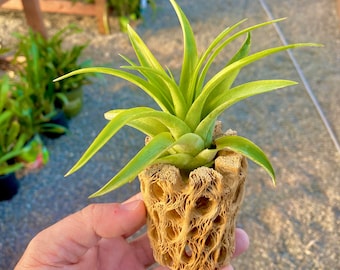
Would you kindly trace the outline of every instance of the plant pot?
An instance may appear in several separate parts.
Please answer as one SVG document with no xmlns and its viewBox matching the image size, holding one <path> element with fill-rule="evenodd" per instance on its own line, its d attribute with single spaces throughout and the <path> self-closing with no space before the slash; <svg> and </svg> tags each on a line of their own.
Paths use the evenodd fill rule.
<svg viewBox="0 0 340 270">
<path fill-rule="evenodd" d="M 0 175 L 0 201 L 12 199 L 14 195 L 16 195 L 19 189 L 19 182 L 16 177 L 14 172 L 6 175 Z"/>
<path fill-rule="evenodd" d="M 58 110 L 56 114 L 51 118 L 49 122 L 43 125 L 41 133 L 47 137 L 52 139 L 57 138 L 67 133 L 68 129 L 68 120 L 63 110 Z"/>
<path fill-rule="evenodd" d="M 139 176 L 143 197 L 147 210 L 147 216 L 148 234 L 156 261 L 163 265 L 176 270 L 183 269 L 190 270 L 199 269 L 210 270 L 219 269 L 229 263 L 235 248 L 235 228 L 236 216 L 243 198 L 246 175 L 247 161 L 242 155 L 228 151 L 222 151 L 216 159 L 214 168 L 201 167 L 192 171 L 189 175 L 174 166 L 166 164 L 156 164 L 143 171 Z"/>
<path fill-rule="evenodd" d="M 63 94 L 66 96 L 68 102 L 64 104 L 63 103 L 62 109 L 67 117 L 70 118 L 74 117 L 79 114 L 83 106 L 83 89 L 81 88 L 79 88 Z"/>
</svg>

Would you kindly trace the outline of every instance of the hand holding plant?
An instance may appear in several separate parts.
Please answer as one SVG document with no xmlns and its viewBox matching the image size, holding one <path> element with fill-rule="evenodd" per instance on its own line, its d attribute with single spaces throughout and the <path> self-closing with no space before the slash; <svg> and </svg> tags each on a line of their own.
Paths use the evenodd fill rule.
<svg viewBox="0 0 340 270">
<path fill-rule="evenodd" d="M 161 264 L 175 270 L 183 269 L 190 270 L 204 269 L 213 270 L 228 264 L 234 251 L 236 217 L 243 199 L 247 168 L 247 157 L 265 169 L 275 183 L 274 169 L 263 151 L 251 141 L 232 132 L 224 133 L 218 126 L 218 117 L 231 106 L 240 101 L 249 97 L 294 85 L 296 82 L 285 80 L 261 80 L 235 85 L 235 80 L 242 68 L 268 56 L 290 49 L 308 46 L 320 46 L 315 44 L 300 43 L 272 48 L 250 54 L 251 32 L 282 20 L 275 20 L 240 29 L 245 20 L 241 21 L 221 32 L 201 55 L 198 54 L 195 38 L 190 23 L 181 9 L 174 0 L 170 0 L 179 20 L 183 32 L 184 52 L 181 73 L 178 81 L 170 70 L 163 68 L 136 32 L 130 26 L 127 31 L 139 62 L 123 57 L 128 65 L 115 69 L 98 67 L 78 70 L 57 79 L 57 81 L 70 76 L 91 72 L 99 72 L 122 78 L 136 85 L 148 94 L 159 105 L 160 111 L 147 107 L 142 107 L 127 109 L 116 109 L 108 112 L 104 115 L 110 121 L 68 173 L 73 173 L 79 169 L 125 125 L 132 127 L 144 133 L 148 138 L 148 143 L 105 185 L 90 197 L 103 195 L 139 177 L 141 185 L 141 189 L 148 213 L 147 222 L 149 236 L 156 260 Z M 207 74 L 218 55 L 234 41 L 243 37 L 243 42 L 235 54 L 220 71 L 208 78 Z"/>
<path fill-rule="evenodd" d="M 145 222 L 146 209 L 139 194 L 122 203 L 122 204 L 115 203 L 109 204 L 93 204 L 66 218 L 41 232 L 31 241 L 22 257 L 15 268 L 17 270 L 29 268 L 30 269 L 49 269 L 55 267 L 70 267 L 81 270 L 86 269 L 106 269 L 119 270 L 126 269 L 130 270 L 139 269 L 146 269 L 155 262 L 152 253 L 147 237 L 145 234 L 132 241 L 127 241 L 128 237 L 136 232 Z M 235 256 L 240 255 L 248 246 L 247 236 L 243 230 L 237 230 L 237 243 Z M 166 269 L 162 267 L 159 267 L 154 270 Z M 62 234 L 58 233 L 61 231 L 65 232 Z M 64 256 L 66 250 L 68 255 Z M 83 229 L 79 230 L 80 225 Z M 80 245 L 82 249 L 77 248 Z M 231 268 L 222 268 L 225 270 Z"/>
</svg>

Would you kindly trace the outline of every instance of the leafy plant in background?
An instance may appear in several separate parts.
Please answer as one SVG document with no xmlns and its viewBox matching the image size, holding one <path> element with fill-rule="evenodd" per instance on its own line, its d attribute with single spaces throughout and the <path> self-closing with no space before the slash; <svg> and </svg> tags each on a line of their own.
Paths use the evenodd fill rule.
<svg viewBox="0 0 340 270">
<path fill-rule="evenodd" d="M 82 30 L 74 25 L 69 25 L 69 26 L 59 31 L 48 40 L 45 42 L 45 46 L 41 48 L 42 55 L 46 60 L 46 66 L 47 72 L 50 81 L 58 77 L 77 69 L 87 67 L 91 65 L 91 60 L 87 59 L 81 62 L 79 62 L 84 50 L 87 46 L 87 44 L 77 45 L 73 45 L 72 47 L 68 48 L 63 47 L 64 40 L 70 35 L 80 32 Z M 55 104 L 58 108 L 62 108 L 68 117 L 73 117 L 79 112 L 82 106 L 82 87 L 91 82 L 89 78 L 91 74 L 80 74 L 67 80 L 53 84 L 54 92 L 56 95 L 56 100 Z"/>
<path fill-rule="evenodd" d="M 141 18 L 141 7 L 141 0 L 107 0 L 107 6 L 119 19 L 119 23 L 121 31 L 126 32 L 127 30 L 127 26 L 131 21 L 135 21 Z M 81 2 L 85 3 L 92 4 L 96 1 L 93 0 L 72 0 L 72 2 Z M 148 0 L 144 1 L 146 2 L 153 8 L 151 9 L 155 9 L 156 5 L 155 1 L 153 0 Z"/>
<path fill-rule="evenodd" d="M 25 101 L 23 96 L 18 95 L 16 82 L 11 79 L 5 74 L 0 80 L 0 168 L 0 201 L 11 199 L 19 190 L 18 174 L 22 176 L 31 170 L 40 168 L 48 162 L 48 152 L 46 148 L 43 144 L 38 135 L 34 135 L 34 130 L 29 112 L 25 106 Z"/>
<path fill-rule="evenodd" d="M 74 45 L 68 49 L 62 46 L 64 41 L 69 35 L 81 32 L 82 30 L 74 25 L 70 25 L 62 29 L 55 34 L 49 39 L 39 48 L 41 51 L 43 57 L 46 57 L 46 68 L 50 75 L 49 79 L 54 79 L 58 77 L 68 73 L 74 70 L 90 66 L 92 61 L 88 59 L 78 63 L 82 55 L 83 51 L 87 46 L 87 44 L 78 45 Z M 90 83 L 89 74 L 80 74 L 79 76 L 75 76 L 67 80 L 55 83 L 54 85 L 56 93 L 67 93 L 80 88 L 84 85 Z"/>
<path fill-rule="evenodd" d="M 132 28 L 128 26 L 128 34 L 139 63 L 123 57 L 129 65 L 116 69 L 99 67 L 80 69 L 58 79 L 59 80 L 75 75 L 90 72 L 99 72 L 119 77 L 133 83 L 147 93 L 159 105 L 160 111 L 147 107 L 140 107 L 128 109 L 116 109 L 108 112 L 104 115 L 110 121 L 67 174 L 73 173 L 79 169 L 124 126 L 131 126 L 147 135 L 147 144 L 112 179 L 91 197 L 103 195 L 133 180 L 138 174 L 141 184 L 141 189 L 148 213 L 147 217 L 148 233 L 156 261 L 172 269 L 216 269 L 228 264 L 234 251 L 236 217 L 243 198 L 247 165 L 246 157 L 263 167 L 275 182 L 275 175 L 272 165 L 262 150 L 251 141 L 231 131 L 223 133 L 216 119 L 229 107 L 246 98 L 297 84 L 288 80 L 261 80 L 235 85 L 235 80 L 242 68 L 268 56 L 285 50 L 308 46 L 317 46 L 316 44 L 302 43 L 276 47 L 250 54 L 251 36 L 252 31 L 276 23 L 279 19 L 239 29 L 245 20 L 239 22 L 221 32 L 201 55 L 198 54 L 195 38 L 190 23 L 181 9 L 174 0 L 170 0 L 177 14 L 183 33 L 184 53 L 180 78 L 176 80 L 171 71 L 163 68 L 138 35 Z M 243 37 L 244 41 L 235 54 L 220 71 L 208 78 L 208 73 L 217 56 L 234 41 Z"/>
<path fill-rule="evenodd" d="M 69 102 L 66 94 L 82 87 L 82 85 L 89 83 L 88 79 L 89 75 L 80 75 L 60 83 L 53 83 L 53 79 L 71 71 L 86 66 L 91 62 L 87 61 L 79 64 L 78 62 L 82 52 L 87 45 L 82 45 L 74 46 L 69 49 L 63 48 L 63 42 L 68 35 L 80 31 L 77 27 L 71 25 L 59 31 L 49 39 L 45 39 L 38 33 L 30 30 L 28 35 L 17 35 L 19 42 L 18 48 L 16 56 L 23 56 L 26 60 L 23 64 L 17 63 L 21 66 L 19 72 L 22 95 L 29 97 L 30 104 L 28 105 L 32 110 L 33 119 L 38 133 L 63 134 L 68 131 L 66 126 L 53 122 L 55 117 L 60 114 L 60 109 Z"/>
<path fill-rule="evenodd" d="M 31 108 L 27 106 L 26 97 L 20 94 L 20 89 L 18 88 L 18 84 L 5 75 L 0 79 L 0 126 L 2 131 L 0 137 L 0 175 L 16 172 L 21 169 L 30 170 L 39 168 L 48 162 L 48 152 L 46 148 L 39 137 L 35 132 L 34 123 L 31 114 Z"/>
<path fill-rule="evenodd" d="M 18 50 L 16 56 L 24 56 L 25 61 L 19 70 L 19 78 L 21 94 L 29 104 L 28 107 L 31 108 L 32 117 L 37 133 L 41 133 L 47 131 L 58 133 L 65 133 L 65 128 L 58 125 L 51 124 L 51 119 L 56 116 L 58 112 L 55 103 L 57 96 L 54 90 L 55 88 L 48 72 L 49 67 L 45 59 L 45 55 L 43 51 L 45 48 L 46 41 L 40 34 L 30 30 L 27 35 L 17 35 L 19 42 Z"/>
<path fill-rule="evenodd" d="M 3 76 L 0 81 L 0 146 L 0 175 L 4 175 L 12 173 L 17 171 L 23 167 L 23 162 L 16 163 L 14 160 L 21 152 L 29 136 L 28 134 L 20 132 L 21 127 L 19 122 L 15 114 L 11 109 L 12 104 L 11 93 L 11 85 L 8 76 Z"/>
</svg>

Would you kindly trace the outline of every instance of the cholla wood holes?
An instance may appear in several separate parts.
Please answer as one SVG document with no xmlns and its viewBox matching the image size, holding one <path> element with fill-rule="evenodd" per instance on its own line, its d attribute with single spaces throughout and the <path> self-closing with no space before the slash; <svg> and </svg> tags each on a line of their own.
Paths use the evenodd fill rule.
<svg viewBox="0 0 340 270">
<path fill-rule="evenodd" d="M 236 216 L 243 198 L 247 166 L 246 160 L 242 155 L 229 151 L 221 151 L 215 161 L 215 168 L 200 167 L 192 171 L 188 176 L 173 165 L 159 164 L 150 166 L 139 175 L 143 197 L 148 211 L 147 221 L 149 238 L 153 249 L 155 258 L 158 262 L 175 270 L 217 269 L 229 263 L 235 247 L 235 226 Z"/>
</svg>

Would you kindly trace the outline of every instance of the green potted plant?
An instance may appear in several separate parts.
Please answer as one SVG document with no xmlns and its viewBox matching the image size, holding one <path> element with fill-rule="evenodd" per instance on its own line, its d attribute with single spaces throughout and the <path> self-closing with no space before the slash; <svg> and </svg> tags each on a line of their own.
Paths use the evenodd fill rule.
<svg viewBox="0 0 340 270">
<path fill-rule="evenodd" d="M 20 132 L 20 124 L 14 112 L 10 110 L 11 98 L 11 85 L 7 76 L 3 76 L 0 81 L 0 131 L 1 129 L 0 138 L 0 200 L 7 200 L 12 198 L 17 192 L 19 188 L 19 183 L 16 177 L 15 173 L 25 165 L 21 162 L 17 162 L 15 159 L 21 152 L 27 140 L 27 134 Z"/>
<path fill-rule="evenodd" d="M 26 172 L 40 168 L 48 162 L 48 151 L 35 131 L 30 113 L 31 109 L 26 107 L 24 96 L 20 95 L 16 82 L 11 81 L 8 76 L 3 76 L 0 80 L 0 127 L 1 131 L 0 138 L 0 200 L 9 199 L 17 193 L 19 187 L 19 183 L 15 174 Z"/>
<path fill-rule="evenodd" d="M 46 41 L 40 34 L 30 30 L 28 35 L 18 35 L 19 41 L 19 46 L 16 55 L 16 59 L 20 56 L 25 57 L 25 62 L 16 64 L 20 67 L 18 73 L 18 82 L 20 85 L 21 95 L 25 97 L 25 101 L 31 103 L 27 106 L 31 108 L 32 118 L 36 129 L 36 133 L 42 133 L 52 137 L 57 137 L 66 133 L 68 129 L 68 125 L 66 117 L 62 110 L 58 109 L 55 104 L 57 99 L 65 99 L 63 94 L 55 92 L 55 86 L 52 81 L 55 73 L 51 74 L 51 70 L 55 67 L 51 63 L 46 61 L 46 55 L 49 50 L 46 46 Z"/>
<path fill-rule="evenodd" d="M 147 135 L 146 145 L 106 185 L 89 197 L 100 196 L 118 188 L 139 176 L 143 197 L 147 210 L 148 233 L 156 261 L 172 269 L 217 269 L 229 263 L 235 247 L 235 220 L 243 198 L 247 169 L 247 157 L 264 168 L 275 183 L 275 175 L 272 165 L 261 149 L 252 142 L 233 131 L 223 132 L 217 120 L 221 113 L 234 104 L 246 98 L 296 84 L 288 80 L 261 80 L 235 85 L 235 80 L 242 68 L 267 56 L 289 49 L 318 45 L 306 43 L 293 44 L 271 48 L 250 54 L 251 32 L 281 20 L 275 20 L 240 29 L 244 20 L 222 31 L 202 54 L 198 55 L 195 38 L 189 22 L 184 13 L 174 0 L 169 0 L 176 12 L 183 32 L 184 46 L 184 54 L 180 79 L 176 80 L 171 71 L 162 67 L 135 31 L 128 26 L 130 40 L 138 59 L 138 63 L 124 57 L 128 64 L 120 69 L 100 68 L 89 68 L 75 71 L 59 79 L 87 72 L 100 72 L 122 78 L 136 85 L 146 92 L 159 106 L 160 110 L 144 107 L 125 109 L 116 109 L 108 112 L 104 115 L 110 121 L 100 133 L 78 161 L 66 175 L 73 173 L 83 166 L 102 146 L 124 126 L 131 126 Z M 233 41 L 245 37 L 239 49 L 220 71 L 208 78 L 207 74 L 216 57 Z"/>
<path fill-rule="evenodd" d="M 74 25 L 69 25 L 55 34 L 49 39 L 45 41 L 45 45 L 41 48 L 43 57 L 44 57 L 49 76 L 50 81 L 74 70 L 90 66 L 92 61 L 86 60 L 79 62 L 82 55 L 83 51 L 87 46 L 87 44 L 75 45 L 68 49 L 64 48 L 63 45 L 65 38 L 71 34 L 82 31 Z M 61 107 L 68 118 L 74 117 L 81 111 L 83 104 L 83 85 L 89 84 L 90 82 L 89 78 L 91 74 L 80 74 L 67 80 L 55 83 L 54 86 L 54 91 L 57 97 L 56 102 L 57 107 Z"/>
<path fill-rule="evenodd" d="M 11 97 L 8 101 L 9 107 L 8 109 L 14 114 L 20 125 L 20 134 L 26 134 L 27 140 L 20 153 L 15 159 L 17 161 L 24 164 L 23 172 L 24 174 L 33 170 L 39 169 L 47 163 L 49 159 L 49 154 L 47 149 L 44 145 L 40 137 L 39 133 L 36 132 L 40 129 L 36 126 L 37 124 L 34 118 L 34 109 L 31 98 L 26 95 L 26 91 L 22 87 L 21 82 L 15 81 L 11 81 L 12 87 L 10 95 Z"/>
</svg>

